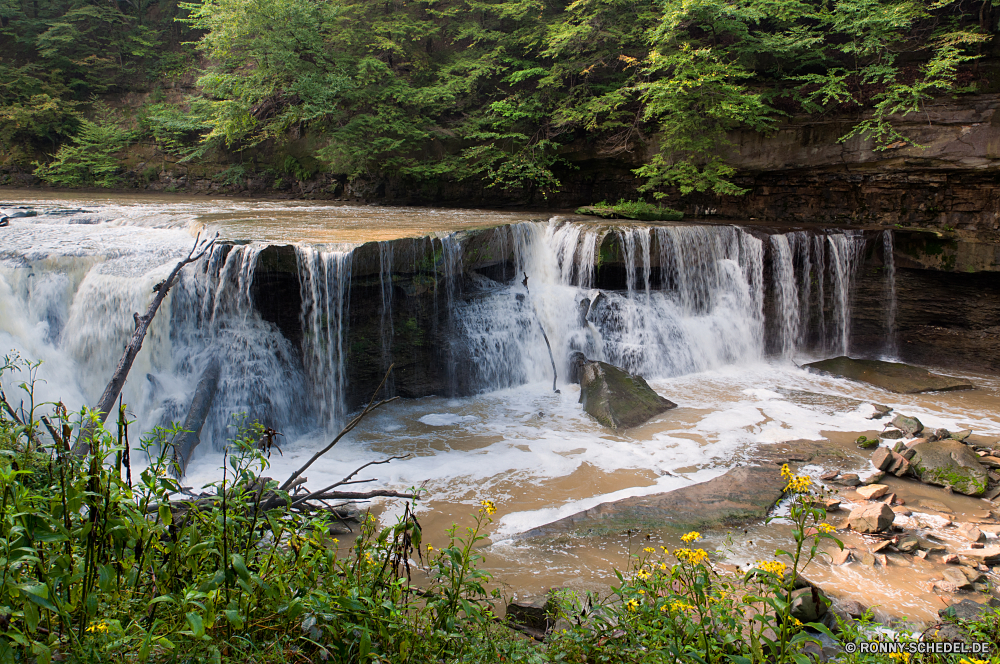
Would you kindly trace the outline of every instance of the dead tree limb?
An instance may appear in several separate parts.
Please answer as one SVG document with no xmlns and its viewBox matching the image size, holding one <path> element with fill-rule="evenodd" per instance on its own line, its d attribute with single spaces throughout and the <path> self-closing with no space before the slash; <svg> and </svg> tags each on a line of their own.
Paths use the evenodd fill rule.
<svg viewBox="0 0 1000 664">
<path fill-rule="evenodd" d="M 394 397 L 380 401 L 376 403 L 375 399 L 385 384 L 394 365 L 391 365 L 378 387 L 373 394 L 372 399 L 363 411 L 348 423 L 334 439 L 331 443 L 311 457 L 309 461 L 296 471 L 278 488 L 282 491 L 287 491 L 295 480 L 316 461 L 336 445 L 341 439 L 361 422 L 366 415 L 385 404 L 395 401 L 399 397 Z"/>
<path fill-rule="evenodd" d="M 293 508 L 302 503 L 315 499 L 324 499 L 320 496 L 328 496 L 328 493 L 337 487 L 348 484 L 361 483 L 367 483 L 375 480 L 370 480 L 350 481 L 354 476 L 366 467 L 388 463 L 394 460 L 410 458 L 411 455 L 400 455 L 391 457 L 382 460 L 369 462 L 358 468 L 341 480 L 329 486 L 306 495 L 294 501 L 291 506 Z"/>
<path fill-rule="evenodd" d="M 121 391 L 133 363 L 141 348 L 145 336 L 154 316 L 183 267 L 198 260 L 215 245 L 218 235 L 203 244 L 199 233 L 189 254 L 176 265 L 166 279 L 154 289 L 156 293 L 145 314 L 140 316 L 137 312 L 133 315 L 136 325 L 135 330 L 108 384 L 93 411 L 97 419 L 81 424 L 81 429 L 73 448 L 74 455 L 85 456 L 90 452 L 90 440 L 96 425 L 105 421 Z"/>
</svg>

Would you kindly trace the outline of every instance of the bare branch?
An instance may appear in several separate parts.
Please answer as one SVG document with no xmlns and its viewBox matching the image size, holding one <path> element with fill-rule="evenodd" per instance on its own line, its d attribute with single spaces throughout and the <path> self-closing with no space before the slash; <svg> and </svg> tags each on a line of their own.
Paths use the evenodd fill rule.
<svg viewBox="0 0 1000 664">
<path fill-rule="evenodd" d="M 395 456 L 382 460 L 369 462 L 358 468 L 341 480 L 329 486 L 309 494 L 299 499 L 292 503 L 291 507 L 294 507 L 309 500 L 325 495 L 336 487 L 349 484 L 368 482 L 375 480 L 350 481 L 356 474 L 365 468 L 374 465 L 379 465 L 388 463 L 393 460 L 410 458 L 412 455 L 406 455 Z"/>
<path fill-rule="evenodd" d="M 155 295 L 144 316 L 134 314 L 136 328 L 108 384 L 93 411 L 101 424 L 105 421 L 121 391 L 134 361 L 140 350 L 149 325 L 183 267 L 202 258 L 217 242 L 218 234 L 203 245 L 200 231 L 192 248 L 187 257 L 178 262 L 166 279 L 154 289 Z M 90 449 L 89 441 L 97 424 L 93 419 L 81 426 L 80 432 L 73 447 L 73 452 L 79 456 L 86 456 Z"/>
<path fill-rule="evenodd" d="M 294 481 L 317 460 L 325 454 L 337 444 L 341 439 L 361 422 L 366 415 L 385 404 L 389 403 L 398 399 L 400 397 L 394 397 L 375 403 L 375 399 L 378 394 L 386 382 L 394 366 L 395 365 L 391 365 L 385 375 L 381 382 L 373 394 L 372 399 L 363 411 L 346 425 L 330 444 L 318 452 L 304 465 L 292 474 L 278 489 L 282 491 L 287 491 Z"/>
</svg>

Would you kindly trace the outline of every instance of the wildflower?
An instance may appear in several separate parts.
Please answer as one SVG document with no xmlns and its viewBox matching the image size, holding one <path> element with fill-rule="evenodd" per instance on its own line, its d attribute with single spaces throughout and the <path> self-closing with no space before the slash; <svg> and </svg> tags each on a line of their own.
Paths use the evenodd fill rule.
<svg viewBox="0 0 1000 664">
<path fill-rule="evenodd" d="M 808 491 L 811 485 L 812 481 L 811 477 L 804 475 L 794 475 L 789 468 L 787 464 L 782 466 L 781 473 L 782 477 L 786 480 L 787 484 L 784 491 L 794 493 L 804 493 Z"/>
<path fill-rule="evenodd" d="M 645 590 L 643 589 L 639 589 L 638 592 L 640 595 L 644 595 L 645 594 Z"/>
<path fill-rule="evenodd" d="M 903 652 L 897 652 L 895 653 L 888 653 L 887 656 L 893 660 L 899 660 L 903 662 L 909 662 L 909 653 Z M 989 664 L 984 660 L 978 660 L 972 659 L 971 661 L 963 659 L 959 664 Z"/>
<path fill-rule="evenodd" d="M 634 612 L 638 609 L 639 605 L 637 601 L 633 599 L 631 599 L 627 602 L 626 607 L 630 612 Z"/>
<path fill-rule="evenodd" d="M 664 563 L 660 563 L 658 566 L 658 567 L 661 571 L 665 571 L 668 569 L 666 564 Z"/>
<path fill-rule="evenodd" d="M 671 601 L 670 608 L 676 611 L 688 610 L 693 608 L 691 605 L 679 600 Z"/>
<path fill-rule="evenodd" d="M 837 529 L 830 524 L 826 523 L 821 523 L 816 526 L 816 530 L 817 530 L 821 533 L 827 534 L 835 531 Z"/>
<path fill-rule="evenodd" d="M 674 555 L 679 561 L 689 563 L 693 565 L 697 565 L 703 563 L 707 558 L 707 553 L 702 549 L 691 550 L 693 549 L 683 548 L 685 549 L 677 549 L 674 551 Z"/>
<path fill-rule="evenodd" d="M 779 576 L 783 576 L 787 568 L 787 565 L 778 561 L 763 561 L 759 560 L 755 562 L 755 567 L 760 570 L 766 572 Z"/>
<path fill-rule="evenodd" d="M 428 553 L 431 553 L 434 549 L 434 547 L 428 543 L 427 548 Z"/>
<path fill-rule="evenodd" d="M 691 531 L 683 536 L 681 538 L 684 543 L 689 544 L 700 539 L 702 535 L 696 531 Z"/>
<path fill-rule="evenodd" d="M 101 621 L 103 622 L 93 624 L 86 628 L 85 632 L 101 632 L 99 633 L 107 632 L 109 628 L 107 622 Z"/>
<path fill-rule="evenodd" d="M 641 580 L 645 580 L 649 579 L 651 575 L 650 575 L 649 571 L 643 569 L 638 571 L 636 576 Z"/>
<path fill-rule="evenodd" d="M 794 617 L 792 617 L 792 622 L 795 627 L 802 627 L 803 623 L 798 619 Z"/>
<path fill-rule="evenodd" d="M 647 547 L 642 550 L 647 553 L 651 553 L 655 552 L 655 549 L 651 547 Z"/>
<path fill-rule="evenodd" d="M 495 504 L 489 500 L 484 500 L 480 502 L 482 507 L 481 511 L 486 513 L 487 515 L 491 515 L 495 514 L 496 510 Z"/>
</svg>

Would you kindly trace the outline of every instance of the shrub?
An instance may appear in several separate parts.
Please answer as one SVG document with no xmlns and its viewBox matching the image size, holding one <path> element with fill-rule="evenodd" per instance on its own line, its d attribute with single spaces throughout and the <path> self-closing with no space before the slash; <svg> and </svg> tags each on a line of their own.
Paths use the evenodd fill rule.
<svg viewBox="0 0 1000 664">
<path fill-rule="evenodd" d="M 109 188 L 119 183 L 120 162 L 116 154 L 128 145 L 133 139 L 132 132 L 120 128 L 107 117 L 99 122 L 95 122 L 85 119 L 81 121 L 79 132 L 73 137 L 73 144 L 60 147 L 49 164 L 36 164 L 35 175 L 49 183 L 60 186 L 73 187 L 92 185 Z"/>
</svg>

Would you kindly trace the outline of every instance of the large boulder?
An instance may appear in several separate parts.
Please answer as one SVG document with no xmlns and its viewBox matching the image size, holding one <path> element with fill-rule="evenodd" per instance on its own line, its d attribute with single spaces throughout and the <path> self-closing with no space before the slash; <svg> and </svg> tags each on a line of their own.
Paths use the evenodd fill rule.
<svg viewBox="0 0 1000 664">
<path fill-rule="evenodd" d="M 662 397 L 652 390 L 641 376 L 634 375 L 607 363 L 596 361 L 583 364 L 579 371 L 581 390 L 580 399 L 585 411 L 602 424 L 613 429 L 623 429 L 637 426 L 677 405 Z"/>
<path fill-rule="evenodd" d="M 883 503 L 875 503 L 858 506 L 849 514 L 848 523 L 852 530 L 862 533 L 875 533 L 884 531 L 894 522 L 895 514 L 889 506 Z"/>
<path fill-rule="evenodd" d="M 963 380 L 931 373 L 921 368 L 905 364 L 875 360 L 861 360 L 843 356 L 806 364 L 803 366 L 811 371 L 839 376 L 873 385 L 896 393 L 918 393 L 923 392 L 973 389 L 973 385 Z"/>
<path fill-rule="evenodd" d="M 986 491 L 988 480 L 988 471 L 980 462 L 975 452 L 962 443 L 951 439 L 917 444 L 912 447 L 914 454 L 910 462 L 912 472 L 923 482 L 944 486 L 950 486 L 955 491 L 968 495 L 978 496 Z"/>
</svg>

